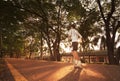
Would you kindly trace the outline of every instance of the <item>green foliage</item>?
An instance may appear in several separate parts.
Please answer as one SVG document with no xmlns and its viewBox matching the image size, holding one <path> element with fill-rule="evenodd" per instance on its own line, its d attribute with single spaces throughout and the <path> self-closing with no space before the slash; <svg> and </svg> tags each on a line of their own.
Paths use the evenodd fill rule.
<svg viewBox="0 0 120 81">
<path fill-rule="evenodd" d="M 85 14 L 86 11 L 84 7 L 82 7 L 82 5 L 79 0 L 74 0 L 76 1 L 70 1 L 66 2 L 65 7 L 67 11 L 68 12 L 69 12 L 67 16 L 68 20 L 70 21 L 79 20 L 81 17 L 85 16 L 86 12 Z"/>
<path fill-rule="evenodd" d="M 19 22 L 20 22 L 24 21 L 23 17 L 24 17 L 23 13 L 24 12 L 19 9 L 13 6 L 14 4 L 10 1 L 6 1 L 2 0 L 1 2 L 0 0 L 0 6 L 1 4 L 0 10 L 1 14 L 0 12 L 1 17 L 0 15 L 0 20 L 1 28 L 0 26 L 1 37 L 2 41 L 1 39 L 1 49 L 5 51 L 6 50 L 7 52 L 12 50 L 19 51 L 22 49 L 22 43 L 23 45 L 22 41 L 22 37 L 18 34 L 17 33 L 18 29 L 19 31 Z"/>
<path fill-rule="evenodd" d="M 66 38 L 66 35 L 64 35 L 64 32 L 67 31 L 66 24 L 70 24 L 72 22 L 76 21 L 76 24 L 79 25 L 78 30 L 81 34 L 83 37 L 84 42 L 83 43 L 83 48 L 88 48 L 89 44 L 90 42 L 91 44 L 90 38 L 97 35 L 98 31 L 100 34 L 102 31 L 100 26 L 96 26 L 95 23 L 101 20 L 100 19 L 99 13 L 96 8 L 89 9 L 88 4 L 90 4 L 90 1 L 88 1 L 82 0 L 85 2 L 83 3 L 82 4 L 80 0 L 36 0 L 10 0 L 4 1 L 6 0 L 1 0 L 0 3 L 1 7 L 0 8 L 0 25 L 1 23 L 0 31 L 3 33 L 1 34 L 2 40 L 2 48 L 6 50 L 13 51 L 23 51 L 24 49 L 24 45 L 27 41 L 25 39 L 30 36 L 33 37 L 33 38 L 35 42 L 34 42 L 26 47 L 29 51 L 34 52 L 38 51 L 38 47 L 40 47 L 40 43 L 44 42 L 47 43 L 47 44 L 49 48 L 49 53 L 52 49 L 52 52 L 59 49 L 59 46 L 60 42 Z M 106 2 L 107 4 L 108 5 L 104 4 L 103 5 L 108 8 L 104 8 L 104 11 L 110 9 L 110 4 Z M 96 44 L 99 38 L 97 36 L 93 44 Z M 57 45 L 55 46 L 53 48 L 53 45 Z M 29 50 L 30 47 L 33 48 Z M 116 5 L 118 6 L 117 2 Z"/>
</svg>

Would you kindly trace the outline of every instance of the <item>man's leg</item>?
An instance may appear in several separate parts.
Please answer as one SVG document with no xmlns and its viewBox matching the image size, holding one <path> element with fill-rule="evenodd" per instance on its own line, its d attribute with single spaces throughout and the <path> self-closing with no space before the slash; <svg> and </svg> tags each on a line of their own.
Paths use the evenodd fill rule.
<svg viewBox="0 0 120 81">
<path fill-rule="evenodd" d="M 80 58 L 77 52 L 78 51 L 72 51 L 73 56 L 74 60 L 74 67 L 81 67 L 81 63 Z"/>
<path fill-rule="evenodd" d="M 72 51 L 72 54 L 75 60 L 80 60 L 79 56 L 78 55 L 77 51 Z"/>
<path fill-rule="evenodd" d="M 77 63 L 78 55 L 77 56 L 76 51 L 72 51 L 72 53 L 74 61 L 73 60 L 74 67 L 77 67 Z"/>
<path fill-rule="evenodd" d="M 80 57 L 79 56 L 77 51 L 78 47 L 78 42 L 72 42 L 73 49 L 72 53 L 74 58 L 74 67 L 80 67 L 81 65 Z"/>
</svg>

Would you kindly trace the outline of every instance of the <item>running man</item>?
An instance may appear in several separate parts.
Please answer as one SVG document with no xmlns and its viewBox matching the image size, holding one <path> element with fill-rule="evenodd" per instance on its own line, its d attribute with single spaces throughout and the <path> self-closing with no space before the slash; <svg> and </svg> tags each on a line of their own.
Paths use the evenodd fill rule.
<svg viewBox="0 0 120 81">
<path fill-rule="evenodd" d="M 78 67 L 82 68 L 80 58 L 77 51 L 78 49 L 78 42 L 79 38 L 82 39 L 82 37 L 79 32 L 75 29 L 75 24 L 72 24 L 70 27 L 69 31 L 68 32 L 69 39 L 71 39 L 72 45 L 72 53 L 74 60 L 74 66 L 75 68 Z"/>
</svg>

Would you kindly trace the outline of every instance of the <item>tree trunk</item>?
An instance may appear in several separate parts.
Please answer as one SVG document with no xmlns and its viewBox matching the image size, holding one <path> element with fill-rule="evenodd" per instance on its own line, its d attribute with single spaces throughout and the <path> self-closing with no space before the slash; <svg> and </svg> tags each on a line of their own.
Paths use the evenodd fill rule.
<svg viewBox="0 0 120 81">
<path fill-rule="evenodd" d="M 59 42 L 55 43 L 54 42 L 53 49 L 53 50 L 55 58 L 56 61 L 60 61 L 61 60 L 59 50 Z"/>
<path fill-rule="evenodd" d="M 101 3 L 101 2 L 102 1 L 98 0 L 97 1 L 100 11 L 101 15 L 105 24 L 106 40 L 107 45 L 107 49 L 108 53 L 107 51 L 108 56 L 109 64 L 116 64 L 116 59 L 114 53 L 114 45 L 115 35 L 117 28 L 113 27 L 112 29 L 114 30 L 111 30 L 110 24 L 111 23 L 109 22 L 114 23 L 112 22 L 111 21 L 112 16 L 113 18 L 113 14 L 115 11 L 115 0 L 111 0 L 111 4 L 110 8 L 111 6 L 109 13 L 108 12 L 106 17 L 104 14 L 103 9 Z M 111 36 L 111 34 L 112 34 L 112 35 Z"/>
<path fill-rule="evenodd" d="M 109 64 L 116 64 L 116 61 L 114 53 L 114 37 L 113 39 L 110 35 L 110 30 L 108 26 L 110 25 L 106 25 L 106 35 L 107 39 L 106 37 L 107 48 L 107 52 L 108 56 Z"/>
<path fill-rule="evenodd" d="M 14 57 L 13 56 L 13 52 L 11 50 L 10 54 L 10 58 Z"/>
<path fill-rule="evenodd" d="M 40 38 L 41 43 L 40 46 L 40 59 L 42 59 L 43 55 L 43 41 L 41 36 Z M 42 31 L 41 34 L 42 36 Z"/>
<path fill-rule="evenodd" d="M 108 56 L 109 64 L 116 64 L 116 61 L 113 50 L 108 50 Z"/>
<path fill-rule="evenodd" d="M 48 49 L 49 47 L 50 56 L 50 60 L 53 61 L 55 60 L 55 57 L 54 57 L 51 47 L 52 49 L 50 42 L 50 40 L 48 38 L 49 41 L 47 41 Z"/>
<path fill-rule="evenodd" d="M 119 46 L 116 53 L 116 64 L 119 65 L 120 59 L 120 46 Z"/>
<path fill-rule="evenodd" d="M 2 47 L 2 32 L 0 28 L 0 58 L 4 57 L 3 56 L 3 53 L 2 50 L 3 52 Z"/>
<path fill-rule="evenodd" d="M 29 59 L 31 59 L 32 53 L 32 41 L 29 48 L 29 53 L 30 51 L 29 55 Z"/>
</svg>

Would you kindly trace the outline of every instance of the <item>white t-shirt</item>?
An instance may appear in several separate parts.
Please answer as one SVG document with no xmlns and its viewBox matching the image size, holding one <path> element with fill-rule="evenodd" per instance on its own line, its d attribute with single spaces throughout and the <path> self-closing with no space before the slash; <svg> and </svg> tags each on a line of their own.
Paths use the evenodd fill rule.
<svg viewBox="0 0 120 81">
<path fill-rule="evenodd" d="M 74 42 L 78 42 L 79 36 L 81 38 L 82 37 L 77 30 L 76 30 L 72 28 L 68 31 L 68 34 L 71 38 L 73 43 Z"/>
</svg>

